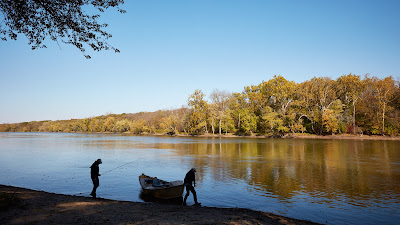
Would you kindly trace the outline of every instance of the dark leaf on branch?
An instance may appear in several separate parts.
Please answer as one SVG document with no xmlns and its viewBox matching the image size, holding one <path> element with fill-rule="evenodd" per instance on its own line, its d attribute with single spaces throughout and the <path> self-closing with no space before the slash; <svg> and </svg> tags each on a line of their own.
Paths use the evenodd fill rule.
<svg viewBox="0 0 400 225">
<path fill-rule="evenodd" d="M 101 12 L 103 12 L 111 7 L 116 8 L 118 12 L 125 13 L 125 10 L 118 8 L 125 2 L 121 0 L 28 0 L 0 0 L 0 18 L 0 22 L 0 40 L 7 41 L 8 39 L 17 40 L 17 33 L 23 34 L 27 37 L 32 49 L 42 48 L 46 48 L 43 42 L 48 38 L 56 42 L 60 41 L 66 44 L 72 44 L 82 52 L 87 59 L 91 57 L 85 53 L 85 45 L 90 47 L 95 51 L 107 50 L 113 47 L 108 44 L 106 40 L 112 36 L 107 31 L 103 30 L 108 24 L 99 24 L 97 20 L 101 17 L 97 14 L 91 15 L 83 10 L 83 7 L 90 6 L 96 8 Z"/>
</svg>

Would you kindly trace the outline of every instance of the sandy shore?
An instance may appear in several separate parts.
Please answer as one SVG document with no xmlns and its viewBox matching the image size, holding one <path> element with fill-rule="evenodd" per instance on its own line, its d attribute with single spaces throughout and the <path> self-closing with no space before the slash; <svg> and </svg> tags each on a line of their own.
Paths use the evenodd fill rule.
<svg viewBox="0 0 400 225">
<path fill-rule="evenodd" d="M 293 219 L 269 213 L 250 210 L 246 209 L 228 208 L 203 207 L 172 205 L 156 203 L 148 203 L 119 201 L 103 199 L 93 199 L 88 197 L 74 196 L 56 194 L 9 186 L 0 185 L 0 224 L 316 224 L 311 222 Z M 12 200 L 7 199 L 11 196 Z"/>
</svg>

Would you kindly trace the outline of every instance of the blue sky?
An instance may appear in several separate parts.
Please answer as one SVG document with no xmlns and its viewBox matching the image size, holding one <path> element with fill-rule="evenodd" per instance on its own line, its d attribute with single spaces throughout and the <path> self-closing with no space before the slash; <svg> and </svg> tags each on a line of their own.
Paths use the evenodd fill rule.
<svg viewBox="0 0 400 225">
<path fill-rule="evenodd" d="M 31 50 L 24 35 L 20 35 L 17 41 L 0 41 L 0 107 L 0 123 L 84 118 L 112 113 L 130 113 L 178 108 L 187 103 L 187 98 L 198 88 L 208 96 L 214 89 L 241 92 L 245 86 L 258 84 L 276 74 L 299 83 L 314 77 L 327 76 L 333 79 L 348 73 L 360 75 L 370 74 L 379 77 L 392 76 L 399 81 L 400 75 L 400 10 L 400 1 L 378 0 L 317 1 L 217 0 L 128 0 L 123 7 L 128 13 L 120 14 L 111 9 L 101 16 L 109 25 L 108 30 L 113 36 L 108 42 L 122 51 L 118 55 L 110 51 L 91 53 L 92 59 L 86 60 L 80 51 L 73 47 L 48 41 L 48 49 Z"/>
</svg>

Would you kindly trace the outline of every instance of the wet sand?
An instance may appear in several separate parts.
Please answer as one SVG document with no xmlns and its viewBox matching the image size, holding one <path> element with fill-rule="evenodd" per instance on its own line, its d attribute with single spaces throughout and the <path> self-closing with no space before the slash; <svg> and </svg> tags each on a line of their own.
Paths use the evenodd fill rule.
<svg viewBox="0 0 400 225">
<path fill-rule="evenodd" d="M 307 221 L 294 219 L 269 213 L 237 208 L 225 208 L 188 206 L 154 203 L 119 201 L 104 199 L 95 199 L 87 197 L 58 194 L 44 192 L 10 186 L 0 185 L 0 196 L 11 196 L 17 200 L 17 204 L 8 204 L 8 202 L 0 197 L 0 203 L 3 207 L 0 208 L 0 224 L 317 224 Z"/>
</svg>

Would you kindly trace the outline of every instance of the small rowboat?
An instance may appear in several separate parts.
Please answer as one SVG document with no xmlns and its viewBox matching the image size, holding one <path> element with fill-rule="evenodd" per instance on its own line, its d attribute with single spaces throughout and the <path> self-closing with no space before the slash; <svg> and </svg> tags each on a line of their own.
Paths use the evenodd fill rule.
<svg viewBox="0 0 400 225">
<path fill-rule="evenodd" d="M 156 177 L 151 177 L 144 174 L 143 174 L 139 176 L 139 181 L 142 188 L 144 194 L 150 195 L 156 198 L 165 199 L 169 199 L 182 197 L 183 192 L 184 188 L 184 184 L 182 180 L 173 181 L 169 182 L 161 180 Z"/>
</svg>

